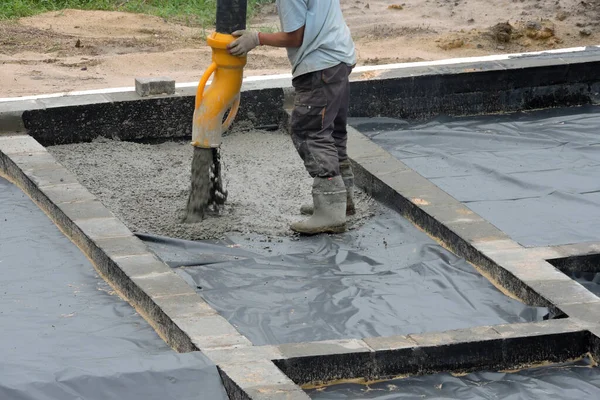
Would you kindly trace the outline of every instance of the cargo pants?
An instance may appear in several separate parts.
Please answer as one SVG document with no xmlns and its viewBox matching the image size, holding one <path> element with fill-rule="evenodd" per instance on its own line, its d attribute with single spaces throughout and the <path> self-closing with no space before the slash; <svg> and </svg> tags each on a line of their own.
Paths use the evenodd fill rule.
<svg viewBox="0 0 600 400">
<path fill-rule="evenodd" d="M 339 162 L 347 159 L 347 131 L 346 127 L 349 102 L 349 76 L 352 68 L 343 63 L 336 66 L 323 70 L 302 75 L 293 79 L 293 86 L 295 90 L 294 108 L 292 112 L 291 123 L 292 139 L 295 147 L 303 161 L 306 169 L 312 178 L 317 177 L 326 178 L 340 175 Z"/>
</svg>

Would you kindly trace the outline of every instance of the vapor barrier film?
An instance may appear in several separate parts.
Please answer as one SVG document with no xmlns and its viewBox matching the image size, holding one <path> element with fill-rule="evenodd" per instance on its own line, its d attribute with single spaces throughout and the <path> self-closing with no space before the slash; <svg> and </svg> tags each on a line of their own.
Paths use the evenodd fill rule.
<svg viewBox="0 0 600 400">
<path fill-rule="evenodd" d="M 368 385 L 347 383 L 306 391 L 313 400 L 348 400 L 353 399 L 389 400 L 420 399 L 436 400 L 449 399 L 474 400 L 484 399 L 505 400 L 529 400 L 550 399 L 573 400 L 600 398 L 600 372 L 591 359 L 586 358 L 576 362 L 528 369 L 510 373 L 506 372 L 477 372 L 462 376 L 454 376 L 448 373 L 412 377 L 374 383 Z"/>
<path fill-rule="evenodd" d="M 215 366 L 200 353 L 178 354 L 169 348 L 131 306 L 118 297 L 104 281 L 98 277 L 89 261 L 79 250 L 20 189 L 0 177 L 0 269 L 2 273 L 0 281 L 0 372 L 0 399 L 21 400 L 92 400 L 123 399 L 134 400 L 199 399 L 199 392 L 207 399 L 223 400 L 227 399 Z"/>
<path fill-rule="evenodd" d="M 271 237 L 255 235 L 230 235 L 226 240 L 193 242 L 155 236 L 139 235 L 151 249 L 201 294 L 207 302 L 256 345 L 275 344 L 441 331 L 476 326 L 541 320 L 547 313 L 546 309 L 529 307 L 503 294 L 464 260 L 446 250 L 395 212 L 378 206 L 375 215 L 359 229 L 339 235 L 295 238 Z"/>
<path fill-rule="evenodd" d="M 351 124 L 397 158 L 499 228 L 521 244 L 528 247 L 566 244 L 600 240 L 600 178 L 600 151 L 597 128 L 600 124 L 600 107 L 587 106 L 501 115 L 453 118 L 441 117 L 425 123 L 413 124 L 388 118 L 354 119 Z"/>
</svg>

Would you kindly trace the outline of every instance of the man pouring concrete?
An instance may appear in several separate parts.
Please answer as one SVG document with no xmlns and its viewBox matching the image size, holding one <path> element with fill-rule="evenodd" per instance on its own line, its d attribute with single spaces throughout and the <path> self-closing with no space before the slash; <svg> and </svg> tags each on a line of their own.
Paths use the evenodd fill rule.
<svg viewBox="0 0 600 400">
<path fill-rule="evenodd" d="M 243 56 L 259 45 L 286 47 L 292 68 L 295 99 L 291 120 L 292 140 L 310 176 L 314 178 L 312 190 L 313 204 L 300 207 L 302 214 L 311 215 L 308 219 L 291 225 L 292 230 L 301 234 L 340 233 L 346 230 L 346 216 L 354 214 L 353 191 L 353 173 L 346 151 L 347 135 L 346 127 L 349 98 L 349 75 L 356 62 L 355 47 L 342 13 L 339 0 L 277 0 L 277 8 L 280 19 L 282 31 L 275 33 L 262 33 L 250 31 L 239 31 L 232 33 L 237 39 L 228 46 L 231 55 Z"/>
</svg>

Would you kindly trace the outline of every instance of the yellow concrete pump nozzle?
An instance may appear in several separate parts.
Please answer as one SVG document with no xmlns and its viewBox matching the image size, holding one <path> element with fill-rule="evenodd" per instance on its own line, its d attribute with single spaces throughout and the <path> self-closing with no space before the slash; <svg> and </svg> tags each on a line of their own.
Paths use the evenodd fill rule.
<svg viewBox="0 0 600 400">
<path fill-rule="evenodd" d="M 196 97 L 192 133 L 192 146 L 204 148 L 215 148 L 220 146 L 222 134 L 230 127 L 238 111 L 240 102 L 240 93 L 243 77 L 243 69 L 246 64 L 246 57 L 233 56 L 228 53 L 227 45 L 236 39 L 231 35 L 214 33 L 206 41 L 212 49 L 212 63 L 203 75 L 198 86 Z M 215 75 L 211 84 L 205 92 L 205 87 L 211 75 Z M 229 110 L 228 118 L 223 122 L 224 115 Z"/>
</svg>

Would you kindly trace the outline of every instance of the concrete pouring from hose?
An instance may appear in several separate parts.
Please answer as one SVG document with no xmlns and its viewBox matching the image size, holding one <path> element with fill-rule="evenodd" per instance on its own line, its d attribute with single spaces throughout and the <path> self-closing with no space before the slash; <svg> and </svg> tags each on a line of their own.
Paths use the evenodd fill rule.
<svg viewBox="0 0 600 400">
<path fill-rule="evenodd" d="M 227 193 L 223 186 L 219 151 L 222 140 L 222 135 L 231 125 L 238 111 L 240 103 L 240 92 L 243 79 L 243 69 L 246 64 L 246 57 L 232 56 L 227 49 L 227 45 L 236 39 L 229 33 L 245 28 L 247 0 L 218 0 L 217 5 L 217 16 L 216 31 L 207 39 L 207 43 L 212 49 L 212 63 L 202 76 L 198 86 L 193 117 L 192 136 L 192 146 L 194 146 L 194 154 L 192 165 L 191 187 L 184 222 L 197 222 L 203 220 L 206 212 L 210 210 L 217 212 L 219 207 L 227 200 Z M 214 78 L 206 90 L 206 86 L 211 76 Z M 229 112 L 224 122 L 226 112 Z"/>
</svg>

